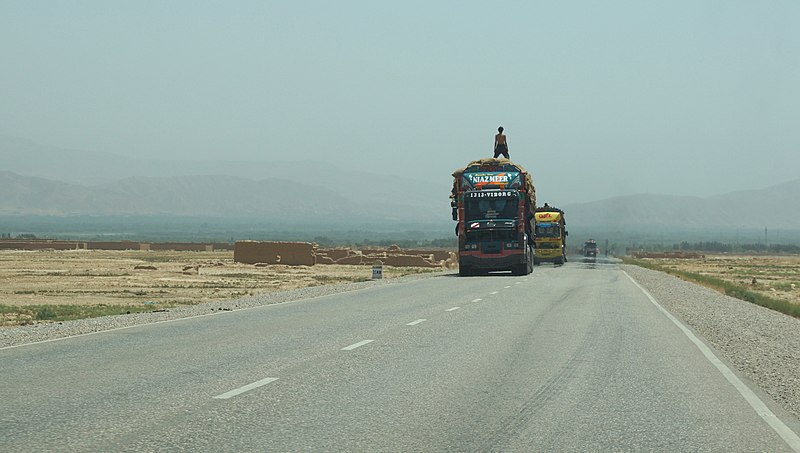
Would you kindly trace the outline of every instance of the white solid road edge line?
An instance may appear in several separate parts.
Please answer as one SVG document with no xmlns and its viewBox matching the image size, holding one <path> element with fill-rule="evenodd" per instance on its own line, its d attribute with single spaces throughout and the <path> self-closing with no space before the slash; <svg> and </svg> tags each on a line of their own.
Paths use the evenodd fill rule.
<svg viewBox="0 0 800 453">
<path fill-rule="evenodd" d="M 418 319 L 416 320 L 406 324 L 408 326 L 413 326 L 421 323 L 427 321 L 427 319 Z"/>
<path fill-rule="evenodd" d="M 651 294 L 630 276 L 627 272 L 623 270 L 624 274 L 647 296 L 649 300 L 689 338 L 702 353 L 736 389 L 756 412 L 788 445 L 794 452 L 800 452 L 800 437 L 778 418 L 754 392 L 745 384 L 715 355 L 705 343 L 696 336 L 681 322 L 660 305 Z"/>
<path fill-rule="evenodd" d="M 341 348 L 341 350 L 344 350 L 349 351 L 357 348 L 367 344 L 374 341 L 375 340 L 364 340 L 357 343 Z"/>
<path fill-rule="evenodd" d="M 260 380 L 236 389 L 230 391 L 213 397 L 215 399 L 228 399 L 232 397 L 248 391 L 265 385 L 275 381 L 279 378 L 266 378 L 261 380 Z"/>
</svg>

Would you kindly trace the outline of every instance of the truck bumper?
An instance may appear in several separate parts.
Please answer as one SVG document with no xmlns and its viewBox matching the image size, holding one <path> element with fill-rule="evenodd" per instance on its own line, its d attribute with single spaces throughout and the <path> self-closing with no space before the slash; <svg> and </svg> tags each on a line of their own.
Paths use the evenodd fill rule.
<svg viewBox="0 0 800 453">
<path fill-rule="evenodd" d="M 557 250 L 549 251 L 543 251 L 547 249 L 537 249 L 536 254 L 536 260 L 540 262 L 550 262 L 563 259 L 561 252 Z"/>
<path fill-rule="evenodd" d="M 459 259 L 459 266 L 486 271 L 499 270 L 512 270 L 516 266 L 525 263 L 525 255 L 524 250 L 517 250 L 513 251 L 507 251 L 501 254 L 495 254 L 491 255 L 483 254 L 482 255 L 475 252 L 460 252 Z"/>
</svg>

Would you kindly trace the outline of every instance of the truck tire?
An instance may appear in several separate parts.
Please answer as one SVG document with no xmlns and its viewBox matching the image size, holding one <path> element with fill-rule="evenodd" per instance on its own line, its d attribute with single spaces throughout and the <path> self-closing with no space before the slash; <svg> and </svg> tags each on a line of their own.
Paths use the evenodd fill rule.
<svg viewBox="0 0 800 453">
<path fill-rule="evenodd" d="M 533 262 L 529 260 L 528 262 L 515 265 L 512 269 L 512 275 L 519 276 L 524 276 L 532 273 L 533 269 Z"/>
</svg>

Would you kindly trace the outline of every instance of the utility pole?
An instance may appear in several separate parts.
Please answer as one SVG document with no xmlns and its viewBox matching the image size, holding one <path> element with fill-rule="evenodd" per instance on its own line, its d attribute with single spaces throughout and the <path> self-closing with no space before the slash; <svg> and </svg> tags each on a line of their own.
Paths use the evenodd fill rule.
<svg viewBox="0 0 800 453">
<path fill-rule="evenodd" d="M 766 226 L 765 227 L 764 231 L 765 241 L 765 245 L 767 249 L 769 248 L 768 237 L 768 230 Z"/>
</svg>

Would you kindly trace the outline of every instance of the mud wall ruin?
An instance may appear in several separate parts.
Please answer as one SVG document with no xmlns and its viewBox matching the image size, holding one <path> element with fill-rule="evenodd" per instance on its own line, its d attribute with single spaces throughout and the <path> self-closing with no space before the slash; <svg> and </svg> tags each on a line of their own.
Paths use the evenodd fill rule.
<svg viewBox="0 0 800 453">
<path fill-rule="evenodd" d="M 0 239 L 0 249 L 11 250 L 73 250 L 77 249 L 122 251 L 130 250 L 193 251 L 216 251 L 222 250 L 233 251 L 234 245 L 225 243 L 191 243 L 187 242 L 159 243 L 143 243 L 131 241 L 74 241 L 39 239 L 20 240 L 16 239 Z"/>
<path fill-rule="evenodd" d="M 440 267 L 453 268 L 457 262 L 457 254 L 445 249 L 401 249 L 396 246 L 358 250 L 347 248 L 322 249 L 311 243 L 300 242 L 238 241 L 234 244 L 220 243 L 143 243 L 131 241 L 90 241 L 86 242 L 38 239 L 0 239 L 0 250 L 90 250 L 193 251 L 233 250 L 235 262 L 250 264 L 258 263 L 313 266 L 319 264 L 364 265 L 382 264 L 387 266 L 408 267 Z"/>
<path fill-rule="evenodd" d="M 275 242 L 253 241 L 236 241 L 234 248 L 234 261 L 239 263 L 252 264 L 258 263 L 292 265 L 300 265 L 313 266 L 316 262 L 315 245 L 305 242 Z"/>
<path fill-rule="evenodd" d="M 50 240 L 28 240 L 24 241 L 10 240 L 0 240 L 0 249 L 11 250 L 42 250 L 46 249 L 53 250 L 78 250 L 87 248 L 87 244 L 83 242 Z"/>
</svg>

